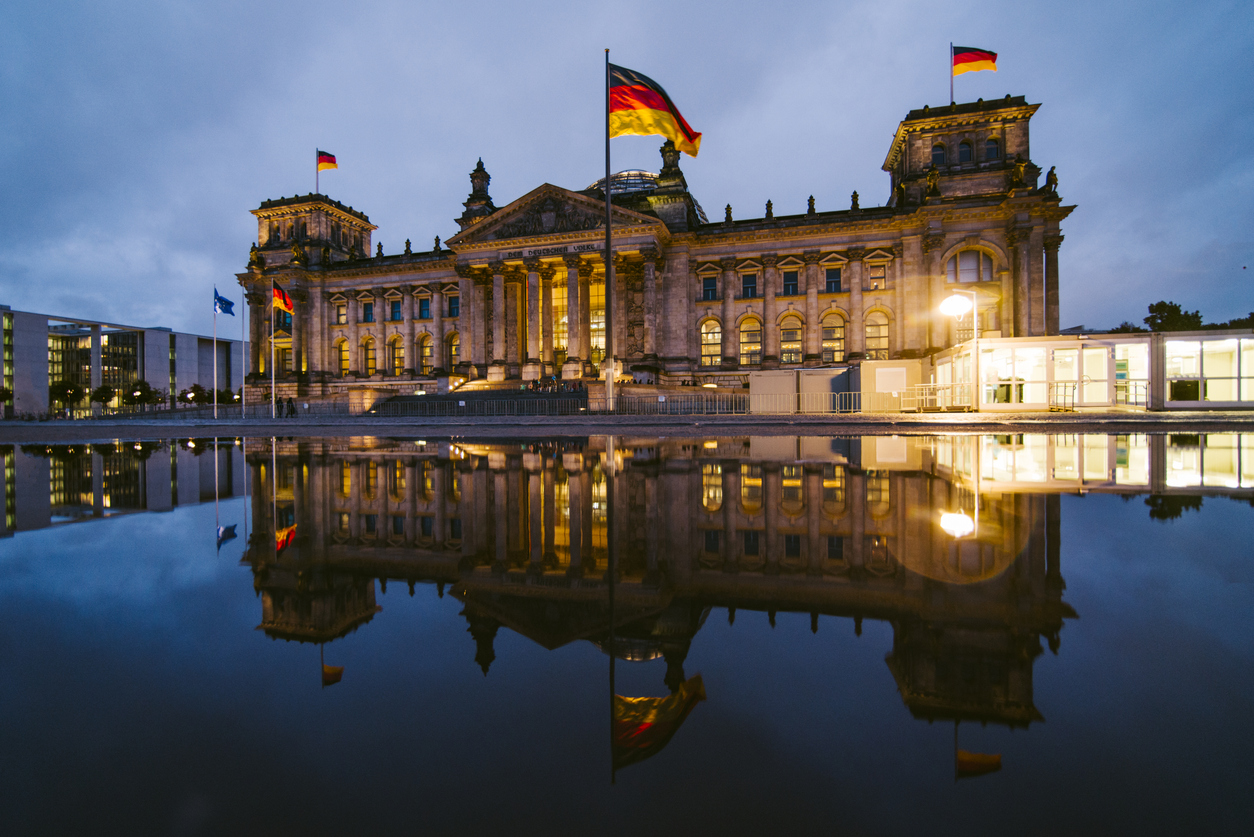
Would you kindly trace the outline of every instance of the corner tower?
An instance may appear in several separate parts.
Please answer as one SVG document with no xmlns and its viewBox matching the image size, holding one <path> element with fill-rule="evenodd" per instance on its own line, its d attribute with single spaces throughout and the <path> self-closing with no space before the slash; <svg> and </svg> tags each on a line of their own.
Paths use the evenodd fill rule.
<svg viewBox="0 0 1254 837">
<path fill-rule="evenodd" d="M 366 215 L 324 195 L 312 194 L 263 201 L 258 209 L 252 211 L 258 222 L 258 253 L 267 267 L 290 263 L 297 244 L 309 263 L 314 265 L 367 256 L 371 247 L 371 234 L 377 227 L 370 223 Z"/>
</svg>

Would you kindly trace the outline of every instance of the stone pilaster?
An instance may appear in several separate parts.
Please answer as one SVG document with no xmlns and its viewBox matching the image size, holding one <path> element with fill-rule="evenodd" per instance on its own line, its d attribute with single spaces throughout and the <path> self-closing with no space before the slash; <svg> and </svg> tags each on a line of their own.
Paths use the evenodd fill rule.
<svg viewBox="0 0 1254 837">
<path fill-rule="evenodd" d="M 519 347 L 523 349 L 522 363 L 522 375 L 525 380 L 534 380 L 540 377 L 541 342 L 540 323 L 541 306 L 540 297 L 540 277 L 541 261 L 535 258 L 526 260 L 526 285 L 525 296 L 522 303 L 525 311 L 526 334 L 525 345 Z"/>
<path fill-rule="evenodd" d="M 722 291 L 721 319 L 722 323 L 721 358 L 722 366 L 726 368 L 735 368 L 738 364 L 734 310 L 734 304 L 736 284 L 736 260 L 733 256 L 720 259 Z"/>
<path fill-rule="evenodd" d="M 777 314 L 776 289 L 779 281 L 778 258 L 777 254 L 765 254 L 760 257 L 764 268 L 764 308 L 763 337 L 764 341 L 762 363 L 762 369 L 779 368 L 779 335 L 776 323 Z"/>
<path fill-rule="evenodd" d="M 520 270 L 514 269 L 507 272 L 505 276 L 505 358 L 507 366 L 507 376 L 515 378 L 521 375 L 525 345 L 525 322 L 524 311 L 526 275 Z"/>
<path fill-rule="evenodd" d="M 1060 325 L 1059 294 L 1058 250 L 1065 237 L 1060 234 L 1051 234 L 1044 237 L 1045 258 L 1045 321 L 1046 335 L 1058 335 Z"/>
<path fill-rule="evenodd" d="M 644 251 L 643 276 L 643 293 L 644 325 L 643 350 L 646 359 L 656 359 L 657 355 L 656 332 L 656 324 L 660 313 L 657 306 L 657 285 L 656 274 L 658 267 L 658 258 L 656 249 L 651 248 Z"/>
<path fill-rule="evenodd" d="M 1038 225 L 1032 228 L 1029 235 L 1026 265 L 1029 288 L 1030 309 L 1029 320 L 1029 335 L 1034 336 L 1042 336 L 1046 334 L 1044 255 L 1044 228 Z"/>
<path fill-rule="evenodd" d="M 441 285 L 437 282 L 432 288 L 431 306 L 432 324 L 431 328 L 433 337 L 432 352 L 432 370 L 447 370 L 447 362 L 445 358 L 444 331 L 444 317 L 445 297 Z M 416 359 L 414 363 L 417 368 L 421 368 L 420 360 Z M 470 341 L 466 341 L 466 349 L 470 350 Z"/>
<path fill-rule="evenodd" d="M 814 366 L 821 364 L 821 326 L 819 320 L 819 308 L 818 297 L 820 252 L 816 250 L 803 252 L 802 257 L 805 264 L 806 303 L 805 312 L 805 333 L 803 362 L 807 365 Z"/>
<path fill-rule="evenodd" d="M 414 300 L 412 287 L 404 286 L 401 289 L 403 294 L 402 303 L 402 327 L 404 359 L 404 375 L 414 375 L 420 371 L 421 363 L 418 348 L 416 344 L 416 336 L 413 304 Z"/>
<path fill-rule="evenodd" d="M 859 248 L 847 250 L 846 255 L 849 261 L 847 265 L 850 296 L 850 321 L 846 332 L 847 350 L 851 352 L 865 352 L 865 332 L 863 304 L 863 258 L 866 250 Z"/>
<path fill-rule="evenodd" d="M 487 374 L 490 381 L 502 381 L 506 376 L 506 337 L 505 333 L 506 315 L 505 265 L 501 262 L 492 262 L 489 266 L 492 276 L 492 353 L 491 364 Z"/>
<path fill-rule="evenodd" d="M 540 338 L 540 349 L 541 373 L 544 377 L 553 373 L 554 327 L 553 301 L 555 268 L 549 264 L 541 267 L 541 278 L 540 297 L 541 301 L 540 324 L 541 331 Z"/>
<path fill-rule="evenodd" d="M 578 307 L 579 317 L 578 326 L 581 351 L 580 360 L 585 361 L 590 361 L 592 356 L 591 329 L 591 308 L 590 287 L 594 269 L 592 264 L 586 261 L 580 263 L 578 267 L 579 299 Z"/>
</svg>

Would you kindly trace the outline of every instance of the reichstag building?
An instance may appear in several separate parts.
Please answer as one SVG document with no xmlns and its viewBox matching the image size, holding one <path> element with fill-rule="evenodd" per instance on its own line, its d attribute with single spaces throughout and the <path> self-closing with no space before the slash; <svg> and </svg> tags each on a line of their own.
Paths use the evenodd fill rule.
<svg viewBox="0 0 1254 837">
<path fill-rule="evenodd" d="M 972 326 L 939 313 L 938 305 L 956 285 L 977 295 L 980 337 L 1042 336 L 1058 333 L 1058 226 L 1074 207 L 1061 205 L 1052 169 L 1045 177 L 1029 155 L 1029 123 L 1039 106 L 1010 98 L 912 110 L 899 125 L 882 166 L 890 178 L 886 206 L 861 208 L 855 192 L 847 209 L 819 211 L 812 196 L 805 214 L 775 215 L 770 201 L 758 218 L 709 218 L 688 189 L 673 143 L 662 145 L 660 172 L 626 171 L 611 178 L 617 296 L 612 320 L 621 369 L 656 384 L 739 384 L 754 370 L 839 366 L 870 359 L 923 357 L 969 338 Z M 596 377 L 605 355 L 604 180 L 578 191 L 545 184 L 499 208 L 489 192 L 490 177 L 481 160 L 470 175 L 471 188 L 455 235 L 431 249 L 388 254 L 371 243 L 374 229 L 366 214 L 317 193 L 265 201 L 255 211 L 259 235 L 246 272 L 237 275 L 250 304 L 252 381 L 268 383 L 273 338 L 276 377 L 286 391 L 312 397 L 341 395 L 356 388 L 405 393 L 441 379 L 499 382 Z M 270 283 L 286 288 L 295 300 L 295 315 L 280 313 L 271 338 Z"/>
</svg>

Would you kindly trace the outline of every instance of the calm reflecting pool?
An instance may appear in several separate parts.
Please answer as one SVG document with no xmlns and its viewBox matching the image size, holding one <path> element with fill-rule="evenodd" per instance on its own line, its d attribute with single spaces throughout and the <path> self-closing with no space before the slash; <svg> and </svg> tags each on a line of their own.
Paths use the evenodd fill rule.
<svg viewBox="0 0 1254 837">
<path fill-rule="evenodd" d="M 771 832 L 879 834 L 1246 833 L 1254 815 L 1254 547 L 1254 434 L 868 437 L 571 438 L 478 441 L 468 438 L 191 439 L 5 448 L 5 537 L 0 544 L 0 752 L 5 834 L 728 833 Z"/>
</svg>

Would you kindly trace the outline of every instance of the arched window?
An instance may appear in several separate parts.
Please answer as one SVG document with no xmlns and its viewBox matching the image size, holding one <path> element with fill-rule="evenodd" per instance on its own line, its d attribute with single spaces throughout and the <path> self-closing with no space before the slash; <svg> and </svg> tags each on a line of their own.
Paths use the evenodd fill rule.
<svg viewBox="0 0 1254 837">
<path fill-rule="evenodd" d="M 825 316 L 822 322 L 822 355 L 824 363 L 838 363 L 844 361 L 845 347 L 845 322 L 843 318 L 833 313 Z"/>
<path fill-rule="evenodd" d="M 889 345 L 889 326 L 887 316 L 881 312 L 873 312 L 867 315 L 865 325 L 865 357 L 872 360 L 888 359 Z"/>
<path fill-rule="evenodd" d="M 780 508 L 786 514 L 793 517 L 800 515 L 805 509 L 805 499 L 802 466 L 793 464 L 781 466 L 781 481 Z"/>
<path fill-rule="evenodd" d="M 994 281 L 993 264 L 991 257 L 983 252 L 975 250 L 963 250 L 948 260 L 946 270 L 947 282 L 969 283 Z"/>
<path fill-rule="evenodd" d="M 989 138 L 985 144 L 985 161 L 999 160 L 1001 156 L 999 143 L 997 139 Z"/>
<path fill-rule="evenodd" d="M 761 511 L 763 502 L 763 477 L 761 465 L 742 464 L 740 468 L 741 498 L 741 505 L 744 512 L 751 515 Z"/>
<path fill-rule="evenodd" d="M 823 495 L 822 502 L 823 513 L 831 519 L 843 512 L 845 503 L 845 468 L 834 465 L 826 465 L 823 467 L 822 484 Z"/>
<path fill-rule="evenodd" d="M 375 375 L 377 370 L 376 361 L 376 348 L 374 339 L 370 337 L 366 337 L 363 341 L 362 346 L 363 370 L 364 374 L 368 376 Z"/>
<path fill-rule="evenodd" d="M 447 337 L 447 364 L 450 368 L 456 366 L 460 360 L 460 337 L 456 332 Z"/>
<path fill-rule="evenodd" d="M 338 358 L 338 368 L 340 377 L 346 376 L 350 370 L 350 356 L 348 344 L 346 340 L 340 340 L 335 343 L 335 348 Z"/>
<path fill-rule="evenodd" d="M 958 163 L 968 163 L 973 161 L 973 148 L 970 142 L 964 141 L 959 144 Z"/>
<path fill-rule="evenodd" d="M 714 463 L 704 463 L 702 467 L 702 500 L 704 508 L 709 512 L 716 512 L 721 508 L 723 500 L 722 472 L 721 465 Z"/>
<path fill-rule="evenodd" d="M 405 348 L 402 338 L 396 337 L 387 342 L 387 369 L 390 375 L 400 376 L 403 373 L 405 365 Z"/>
<path fill-rule="evenodd" d="M 418 343 L 418 352 L 420 364 L 419 368 L 421 375 L 431 375 L 433 368 L 433 340 L 430 334 L 420 336 Z"/>
<path fill-rule="evenodd" d="M 782 363 L 798 364 L 803 361 L 802 341 L 803 329 L 804 327 L 800 318 L 790 315 L 783 320 L 780 326 L 780 350 L 781 354 L 780 359 Z"/>
<path fill-rule="evenodd" d="M 740 325 L 740 366 L 761 364 L 762 342 L 761 322 L 755 318 L 748 318 Z"/>
<path fill-rule="evenodd" d="M 721 326 L 717 320 L 707 320 L 701 327 L 701 352 L 700 365 L 704 367 L 719 366 L 721 355 Z"/>
<path fill-rule="evenodd" d="M 932 151 L 932 164 L 936 166 L 944 166 L 946 163 L 946 151 L 944 145 L 939 143 L 934 145 Z"/>
</svg>

